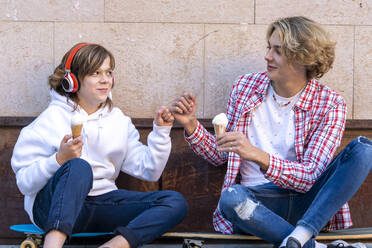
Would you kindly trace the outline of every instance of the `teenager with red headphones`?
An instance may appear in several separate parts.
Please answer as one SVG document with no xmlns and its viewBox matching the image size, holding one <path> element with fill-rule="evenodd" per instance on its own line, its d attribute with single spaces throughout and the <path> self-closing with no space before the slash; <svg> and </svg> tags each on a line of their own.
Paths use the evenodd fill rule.
<svg viewBox="0 0 372 248">
<path fill-rule="evenodd" d="M 71 67 L 72 61 L 75 56 L 75 55 L 79 50 L 81 48 L 88 45 L 92 45 L 89 43 L 83 43 L 76 45 L 71 51 L 68 56 L 65 65 L 65 74 L 63 79 L 62 80 L 62 86 L 63 88 L 66 92 L 75 93 L 79 90 L 80 86 L 80 83 L 78 77 L 71 71 Z M 114 86 L 114 79 L 112 75 L 112 89 Z"/>
<path fill-rule="evenodd" d="M 166 107 L 160 107 L 155 114 L 153 131 L 149 134 L 147 147 L 139 141 L 139 134 L 129 117 L 125 116 L 119 108 L 113 106 L 110 96 L 113 83 L 114 57 L 108 50 L 98 44 L 80 43 L 67 52 L 60 63 L 49 78 L 49 84 L 51 88 L 51 102 L 45 111 L 29 125 L 22 130 L 14 149 L 11 163 L 17 178 L 17 184 L 25 199 L 25 208 L 32 222 L 46 232 L 44 247 L 62 247 L 66 239 L 74 232 L 112 232 L 116 235 L 102 247 L 136 247 L 147 243 L 160 236 L 179 223 L 185 216 L 187 207 L 185 199 L 179 193 L 171 191 L 137 192 L 117 188 L 115 181 L 121 171 L 140 179 L 148 181 L 155 181 L 159 179 L 166 164 L 171 148 L 170 132 L 174 119 Z M 71 137 L 71 119 L 76 116 L 84 122 L 82 135 L 76 138 Z"/>
</svg>

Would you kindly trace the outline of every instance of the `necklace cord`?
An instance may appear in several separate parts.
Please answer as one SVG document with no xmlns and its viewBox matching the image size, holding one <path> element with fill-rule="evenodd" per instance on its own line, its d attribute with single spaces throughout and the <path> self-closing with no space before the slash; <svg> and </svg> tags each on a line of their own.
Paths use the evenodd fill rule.
<svg viewBox="0 0 372 248">
<path fill-rule="evenodd" d="M 274 100 L 278 105 L 280 107 L 285 107 L 289 105 L 291 103 L 292 99 L 286 103 L 284 104 L 279 103 L 275 96 L 274 92 L 272 95 Z"/>
</svg>

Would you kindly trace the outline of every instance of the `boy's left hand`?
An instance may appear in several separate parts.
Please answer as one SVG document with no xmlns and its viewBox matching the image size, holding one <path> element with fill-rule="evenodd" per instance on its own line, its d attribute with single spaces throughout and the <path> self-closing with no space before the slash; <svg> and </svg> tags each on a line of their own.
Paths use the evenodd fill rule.
<svg viewBox="0 0 372 248">
<path fill-rule="evenodd" d="M 157 126 L 172 126 L 174 121 L 174 117 L 169 110 L 169 109 L 164 106 L 162 106 L 156 111 L 155 118 L 155 122 Z"/>
</svg>

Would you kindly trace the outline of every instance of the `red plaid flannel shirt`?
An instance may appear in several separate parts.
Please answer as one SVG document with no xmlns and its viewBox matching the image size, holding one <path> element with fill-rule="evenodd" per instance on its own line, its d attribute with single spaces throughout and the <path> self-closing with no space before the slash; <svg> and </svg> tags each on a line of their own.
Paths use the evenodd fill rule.
<svg viewBox="0 0 372 248">
<path fill-rule="evenodd" d="M 324 171 L 332 159 L 341 141 L 346 121 L 346 104 L 342 97 L 334 91 L 314 80 L 310 80 L 301 95 L 294 107 L 295 117 L 295 148 L 297 161 L 287 161 L 271 155 L 269 167 L 265 175 L 268 180 L 282 187 L 300 192 L 307 192 Z M 235 81 L 228 103 L 227 110 L 228 125 L 226 131 L 239 131 L 247 134 L 248 125 L 250 124 L 253 110 L 260 105 L 265 98 L 270 80 L 265 73 L 245 74 Z M 218 152 L 216 148 L 215 136 L 210 133 L 199 123 L 193 134 L 185 138 L 189 143 L 193 151 L 216 166 L 222 165 L 227 162 L 227 170 L 224 180 L 222 191 L 228 187 L 235 185 L 242 159 L 237 153 Z M 347 203 L 332 217 L 327 226 L 327 230 L 342 229 L 352 226 L 349 208 Z M 233 233 L 233 228 L 230 222 L 223 218 L 218 206 L 213 219 L 215 230 L 227 234 Z"/>
</svg>

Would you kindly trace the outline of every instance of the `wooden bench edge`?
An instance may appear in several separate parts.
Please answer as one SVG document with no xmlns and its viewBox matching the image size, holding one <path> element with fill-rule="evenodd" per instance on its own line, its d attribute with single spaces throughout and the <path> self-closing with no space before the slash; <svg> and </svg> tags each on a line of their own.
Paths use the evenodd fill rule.
<svg viewBox="0 0 372 248">
<path fill-rule="evenodd" d="M 243 235 L 237 234 L 227 235 L 216 233 L 204 233 L 182 232 L 168 232 L 164 234 L 163 233 L 162 237 L 175 238 L 195 238 L 206 239 L 239 240 L 262 240 L 261 238 L 251 235 Z M 359 234 L 355 232 L 353 233 L 347 233 L 347 230 L 333 232 L 321 233 L 314 239 L 319 240 L 336 240 L 340 239 L 347 240 L 355 240 L 372 239 L 372 228 L 368 228 L 369 232 L 365 232 Z"/>
</svg>

